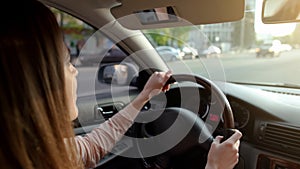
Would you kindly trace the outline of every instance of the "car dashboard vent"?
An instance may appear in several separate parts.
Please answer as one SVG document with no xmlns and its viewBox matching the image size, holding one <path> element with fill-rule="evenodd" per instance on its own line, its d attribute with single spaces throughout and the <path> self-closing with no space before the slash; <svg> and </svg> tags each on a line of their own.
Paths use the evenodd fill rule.
<svg viewBox="0 0 300 169">
<path fill-rule="evenodd" d="M 260 139 L 264 145 L 278 150 L 283 152 L 295 154 L 293 155 L 300 155 L 300 127 L 291 126 L 282 124 L 266 123 L 261 125 L 260 132 L 261 132 Z"/>
<path fill-rule="evenodd" d="M 288 92 L 278 91 L 272 90 L 264 89 L 264 91 L 275 93 L 280 94 L 289 95 L 296 96 L 300 96 L 300 94 L 298 93 Z"/>
</svg>

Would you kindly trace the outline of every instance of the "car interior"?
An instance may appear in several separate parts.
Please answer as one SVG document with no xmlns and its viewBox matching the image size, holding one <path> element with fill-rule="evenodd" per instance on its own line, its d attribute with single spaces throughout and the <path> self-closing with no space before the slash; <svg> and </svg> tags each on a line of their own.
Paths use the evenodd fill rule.
<svg viewBox="0 0 300 169">
<path fill-rule="evenodd" d="M 139 169 L 150 168 L 183 168 L 187 169 L 204 168 L 211 141 L 216 135 L 230 136 L 230 129 L 238 129 L 243 133 L 239 153 L 239 162 L 234 169 L 300 169 L 300 104 L 300 81 L 299 72 L 300 36 L 297 23 L 300 8 L 284 10 L 289 11 L 298 11 L 297 15 L 293 13 L 286 17 L 276 15 L 281 8 L 289 7 L 288 3 L 293 1 L 265 0 L 166 0 L 162 1 L 156 0 L 40 0 L 54 12 L 61 27 L 71 55 L 71 61 L 79 71 L 78 78 L 77 104 L 80 116 L 74 121 L 74 131 L 76 135 L 84 135 L 117 113 L 140 93 L 150 75 L 156 71 L 165 71 L 172 70 L 173 75 L 168 82 L 171 86 L 169 91 L 160 93 L 145 104 L 135 122 L 110 153 L 100 160 L 96 167 L 100 169 L 135 168 Z M 157 46 L 171 46 L 179 50 L 186 46 L 195 49 L 198 55 L 189 59 L 181 59 L 166 61 L 156 50 Z M 293 49 L 280 51 L 280 57 L 256 57 L 257 46 L 279 39 L 281 44 L 289 44 Z M 281 32 L 294 28 L 288 35 L 262 35 L 262 26 L 269 31 L 263 33 L 270 33 L 277 24 Z M 217 56 L 205 54 L 210 45 L 221 49 Z M 289 28 L 284 30 L 285 24 Z"/>
</svg>

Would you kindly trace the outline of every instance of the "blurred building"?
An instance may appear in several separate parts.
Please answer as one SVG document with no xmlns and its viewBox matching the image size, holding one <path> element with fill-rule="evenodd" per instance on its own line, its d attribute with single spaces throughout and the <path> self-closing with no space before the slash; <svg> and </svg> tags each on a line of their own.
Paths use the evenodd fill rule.
<svg viewBox="0 0 300 169">
<path fill-rule="evenodd" d="M 222 49 L 222 52 L 226 52 L 230 50 L 234 47 L 241 48 L 246 48 L 252 44 L 255 40 L 254 27 L 253 23 L 254 17 L 253 11 L 254 11 L 256 0 L 245 0 L 245 7 L 246 13 L 244 19 L 240 20 L 241 21 L 222 23 L 216 24 L 200 25 L 198 30 L 194 30 L 190 32 L 190 44 L 201 44 L 193 47 L 200 51 L 206 48 L 211 45 L 217 46 Z"/>
</svg>

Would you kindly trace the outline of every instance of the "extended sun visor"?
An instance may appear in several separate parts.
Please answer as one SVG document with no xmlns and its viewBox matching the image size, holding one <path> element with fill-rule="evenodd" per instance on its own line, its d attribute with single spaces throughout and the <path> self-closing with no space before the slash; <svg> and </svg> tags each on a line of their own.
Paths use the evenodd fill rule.
<svg viewBox="0 0 300 169">
<path fill-rule="evenodd" d="M 244 0 L 121 0 L 120 5 L 112 8 L 111 11 L 113 16 L 125 27 L 132 29 L 148 29 L 170 27 L 206 24 L 228 22 L 240 20 L 244 17 L 244 10 L 245 4 Z"/>
</svg>

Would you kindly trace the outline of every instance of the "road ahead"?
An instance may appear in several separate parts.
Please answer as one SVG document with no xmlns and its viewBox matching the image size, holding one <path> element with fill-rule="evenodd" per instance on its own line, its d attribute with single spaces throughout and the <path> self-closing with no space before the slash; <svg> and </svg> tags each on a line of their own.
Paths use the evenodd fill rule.
<svg viewBox="0 0 300 169">
<path fill-rule="evenodd" d="M 256 58 L 254 53 L 235 54 L 231 55 L 227 54 L 220 58 L 211 58 L 209 59 L 203 58 L 199 60 L 190 60 L 184 61 L 185 65 L 184 69 L 182 65 L 180 70 L 177 63 L 169 63 L 170 67 L 177 73 L 181 72 L 187 72 L 187 66 L 192 73 L 201 74 L 214 80 L 223 80 L 225 77 L 225 80 L 230 81 L 258 82 L 271 82 L 278 83 L 280 82 L 296 84 L 300 84 L 300 50 L 293 50 L 288 52 L 283 52 L 279 57 L 275 58 Z"/>
<path fill-rule="evenodd" d="M 173 73 L 191 73 L 200 74 L 207 77 L 212 80 L 232 81 L 247 82 L 260 82 L 281 83 L 300 84 L 300 50 L 299 49 L 286 52 L 282 53 L 278 58 L 256 58 L 254 53 L 234 54 L 225 54 L 220 58 L 204 58 L 192 60 L 188 60 L 172 62 L 167 63 L 171 69 L 172 69 Z M 97 67 L 79 67 L 78 84 L 78 94 L 84 93 L 95 90 L 95 85 L 104 87 L 106 85 L 97 83 Z"/>
</svg>

